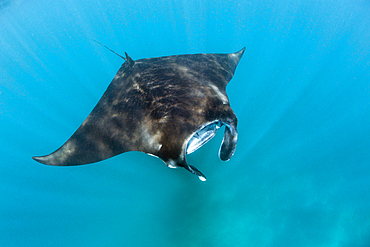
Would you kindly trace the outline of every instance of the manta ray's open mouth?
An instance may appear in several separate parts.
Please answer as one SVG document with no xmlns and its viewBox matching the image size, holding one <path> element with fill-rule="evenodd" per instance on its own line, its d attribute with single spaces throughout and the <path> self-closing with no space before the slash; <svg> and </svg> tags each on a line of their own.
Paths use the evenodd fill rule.
<svg viewBox="0 0 370 247">
<path fill-rule="evenodd" d="M 236 146 L 237 138 L 236 126 L 225 123 L 219 120 L 217 120 L 206 124 L 202 126 L 191 136 L 186 148 L 186 154 L 189 154 L 195 151 L 201 147 L 214 137 L 218 129 L 224 125 L 225 125 L 225 133 L 219 152 L 219 157 L 224 161 L 229 160 L 233 154 Z"/>
<path fill-rule="evenodd" d="M 222 125 L 223 124 L 219 121 L 215 121 L 200 127 L 191 137 L 187 145 L 186 151 L 186 155 L 192 153 L 201 147 L 214 137 L 217 131 Z"/>
</svg>

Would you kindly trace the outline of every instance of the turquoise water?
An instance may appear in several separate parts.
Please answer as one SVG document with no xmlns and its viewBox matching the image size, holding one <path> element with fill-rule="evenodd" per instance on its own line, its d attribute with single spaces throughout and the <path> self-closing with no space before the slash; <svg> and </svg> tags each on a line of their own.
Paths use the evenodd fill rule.
<svg viewBox="0 0 370 247">
<path fill-rule="evenodd" d="M 368 1 L 299 1 L 293 0 L 271 1 L 205 1 L 166 1 L 98 1 L 47 1 L 1 0 L 0 5 L 0 220 L 0 246 L 283 246 L 370 246 L 370 22 Z M 95 38 L 120 54 L 127 53 L 134 59 L 189 53 L 228 53 L 237 51 L 246 45 L 246 51 L 227 90 L 232 107 L 238 117 L 239 140 L 234 157 L 228 162 L 221 162 L 216 155 L 223 136 L 221 132 L 201 149 L 188 156 L 188 162 L 204 172 L 208 179 L 202 182 L 184 169 L 170 169 L 160 160 L 138 152 L 126 153 L 96 164 L 73 167 L 53 167 L 42 165 L 32 160 L 31 156 L 48 154 L 65 142 L 80 125 L 96 104 L 122 63 L 122 59 L 90 40 Z"/>
</svg>

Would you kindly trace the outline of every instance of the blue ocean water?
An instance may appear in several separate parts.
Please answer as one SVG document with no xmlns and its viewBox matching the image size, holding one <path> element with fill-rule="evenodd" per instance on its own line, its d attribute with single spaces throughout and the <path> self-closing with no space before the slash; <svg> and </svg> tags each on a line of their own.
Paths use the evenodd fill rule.
<svg viewBox="0 0 370 247">
<path fill-rule="evenodd" d="M 96 0 L 84 1 L 74 0 L 50 1 L 0 0 L 0 246 L 293 246 L 370 247 L 370 3 L 366 0 L 352 1 L 246 0 L 224 1 L 189 0 L 139 1 Z M 134 59 L 189 53 L 231 53 L 246 46 L 245 53 L 227 90 L 231 105 L 239 119 L 238 125 L 239 139 L 235 154 L 229 162 L 221 162 L 216 155 L 224 134 L 220 133 L 206 145 L 188 157 L 188 162 L 201 170 L 209 178 L 204 183 L 184 169 L 168 169 L 162 161 L 139 152 L 126 153 L 96 164 L 72 167 L 53 167 L 42 165 L 32 160 L 31 156 L 48 154 L 63 144 L 80 125 L 96 104 L 122 63 L 122 59 L 90 40 L 95 38 L 120 54 L 127 53 Z"/>
</svg>

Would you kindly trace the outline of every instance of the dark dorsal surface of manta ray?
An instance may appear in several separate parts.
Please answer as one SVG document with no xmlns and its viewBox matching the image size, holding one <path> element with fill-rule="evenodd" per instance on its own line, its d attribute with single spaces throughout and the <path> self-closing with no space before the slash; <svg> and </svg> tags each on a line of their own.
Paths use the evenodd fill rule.
<svg viewBox="0 0 370 247">
<path fill-rule="evenodd" d="M 133 60 L 126 54 L 125 61 L 93 110 L 77 130 L 59 149 L 49 155 L 32 158 L 40 163 L 57 166 L 68 166 L 88 164 L 104 160 L 119 154 L 130 151 L 139 151 L 161 158 L 169 168 L 182 167 L 195 174 L 203 181 L 207 179 L 200 171 L 186 162 L 186 154 L 192 153 L 212 138 L 221 126 L 225 126 L 224 136 L 219 153 L 221 160 L 226 161 L 230 159 L 234 152 L 237 142 L 237 118 L 230 106 L 225 87 L 232 78 L 245 49 L 229 54 L 205 54 L 179 55 L 145 59 Z"/>
</svg>

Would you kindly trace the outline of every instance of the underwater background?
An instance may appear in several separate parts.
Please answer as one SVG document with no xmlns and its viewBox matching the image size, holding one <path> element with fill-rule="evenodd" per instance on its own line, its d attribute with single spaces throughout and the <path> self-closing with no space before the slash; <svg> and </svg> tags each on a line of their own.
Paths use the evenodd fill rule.
<svg viewBox="0 0 370 247">
<path fill-rule="evenodd" d="M 370 2 L 366 0 L 319 0 L 309 1 L 233 0 L 166 0 L 162 1 L 74 0 L 49 1 L 45 0 L 0 0 L 0 242 L 0 246 L 290 246 L 330 246 L 370 247 Z M 195 166 L 208 177 L 205 183 L 184 169 L 170 169 L 160 160 L 139 152 L 126 153 L 95 164 L 71 167 L 51 167 L 32 161 L 31 156 L 48 154 L 61 146 L 81 124 L 96 104 L 124 60 L 92 41 L 98 40 L 120 54 L 126 52 L 134 59 L 192 53 L 230 53 L 247 48 L 227 89 L 230 103 L 238 118 L 238 143 L 235 154 L 229 162 L 223 162 L 216 156 L 223 137 L 223 129 L 206 145 L 187 157 L 188 163 Z"/>
</svg>

